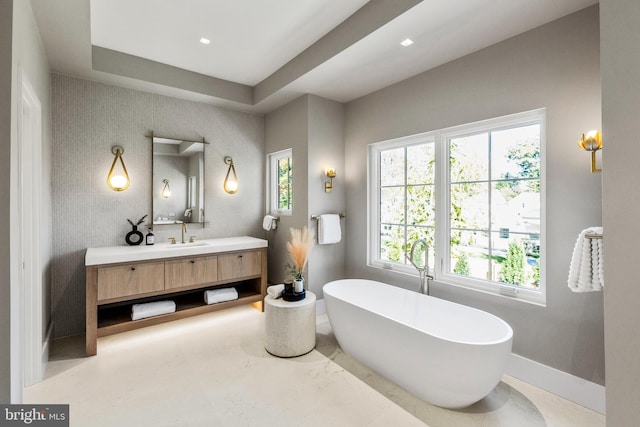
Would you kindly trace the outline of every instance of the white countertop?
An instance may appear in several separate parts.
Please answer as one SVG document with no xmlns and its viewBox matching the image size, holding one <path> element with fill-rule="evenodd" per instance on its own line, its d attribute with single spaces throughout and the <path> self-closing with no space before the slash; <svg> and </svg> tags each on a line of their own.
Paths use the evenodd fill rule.
<svg viewBox="0 0 640 427">
<path fill-rule="evenodd" d="M 147 246 L 143 244 L 136 246 L 116 246 L 110 247 L 88 248 L 85 257 L 85 266 L 157 259 L 164 258 L 206 254 L 251 249 L 263 248 L 268 246 L 267 240 L 246 236 L 198 240 L 193 243 L 178 243 L 174 244 L 166 243 L 161 243 Z"/>
</svg>

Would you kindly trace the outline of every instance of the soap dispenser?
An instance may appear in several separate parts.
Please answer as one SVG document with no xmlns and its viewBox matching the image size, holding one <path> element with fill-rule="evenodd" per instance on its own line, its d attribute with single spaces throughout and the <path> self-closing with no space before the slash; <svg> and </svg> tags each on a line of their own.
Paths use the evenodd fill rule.
<svg viewBox="0 0 640 427">
<path fill-rule="evenodd" d="M 148 229 L 148 231 L 145 237 L 145 241 L 146 245 L 154 245 L 155 236 L 154 235 L 150 226 Z"/>
</svg>

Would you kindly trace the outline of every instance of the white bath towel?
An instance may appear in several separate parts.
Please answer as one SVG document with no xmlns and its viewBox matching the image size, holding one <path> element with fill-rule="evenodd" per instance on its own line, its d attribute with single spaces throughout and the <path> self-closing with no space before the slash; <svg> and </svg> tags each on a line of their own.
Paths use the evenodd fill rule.
<svg viewBox="0 0 640 427">
<path fill-rule="evenodd" d="M 331 244 L 341 242 L 341 231 L 340 216 L 336 214 L 323 214 L 318 217 L 317 225 L 318 229 L 318 244 Z"/>
<path fill-rule="evenodd" d="M 176 311 L 176 305 L 174 301 L 170 300 L 160 301 L 138 304 L 133 304 L 132 307 L 131 316 L 132 320 L 137 320 L 164 314 L 172 313 Z"/>
<path fill-rule="evenodd" d="M 265 231 L 275 230 L 277 227 L 277 218 L 271 215 L 266 215 L 263 219 L 263 224 L 262 226 Z"/>
<path fill-rule="evenodd" d="M 601 291 L 604 285 L 603 250 L 603 239 L 594 239 L 586 237 L 587 234 L 595 234 L 602 235 L 603 231 L 602 227 L 591 227 L 582 231 L 578 237 L 574 249 L 571 261 L 568 281 L 568 285 L 571 290 L 575 292 L 580 292 Z"/>
<path fill-rule="evenodd" d="M 276 285 L 268 286 L 267 290 L 267 294 L 273 299 L 277 299 L 281 297 L 284 290 L 284 284 L 280 284 Z"/>
<path fill-rule="evenodd" d="M 210 304 L 218 303 L 238 299 L 238 293 L 236 289 L 232 287 L 228 288 L 225 288 L 209 290 L 205 291 L 204 295 L 205 303 Z"/>
</svg>

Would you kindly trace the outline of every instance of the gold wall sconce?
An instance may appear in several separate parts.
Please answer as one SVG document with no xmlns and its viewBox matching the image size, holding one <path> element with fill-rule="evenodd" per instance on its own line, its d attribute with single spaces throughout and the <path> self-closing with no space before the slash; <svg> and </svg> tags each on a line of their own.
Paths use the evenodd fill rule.
<svg viewBox="0 0 640 427">
<path fill-rule="evenodd" d="M 229 167 L 225 178 L 223 187 L 225 191 L 229 194 L 235 194 L 238 190 L 239 184 L 238 186 L 238 181 L 236 172 L 232 158 L 230 156 L 226 156 L 224 159 L 225 164 L 229 165 Z"/>
<path fill-rule="evenodd" d="M 326 176 L 330 179 L 329 182 L 325 182 L 325 192 L 327 193 L 331 192 L 333 187 L 332 184 L 333 179 L 336 177 L 336 172 L 334 168 L 327 168 L 325 172 Z"/>
<path fill-rule="evenodd" d="M 583 133 L 581 138 L 578 142 L 578 144 L 583 150 L 591 152 L 591 172 L 601 172 L 602 169 L 596 168 L 596 152 L 602 149 L 602 133 L 596 130 L 592 130 L 585 134 Z"/>
<path fill-rule="evenodd" d="M 112 154 L 114 154 L 114 159 L 107 177 L 106 181 L 109 188 L 118 192 L 126 190 L 130 186 L 130 181 L 128 173 L 122 157 L 124 150 L 121 146 L 113 146 L 111 150 Z M 117 161 L 120 160 L 120 169 L 116 168 Z"/>
<path fill-rule="evenodd" d="M 167 199 L 171 197 L 171 190 L 169 184 L 169 180 L 167 179 L 163 179 L 162 183 L 163 181 L 164 186 L 161 193 L 162 197 Z"/>
</svg>

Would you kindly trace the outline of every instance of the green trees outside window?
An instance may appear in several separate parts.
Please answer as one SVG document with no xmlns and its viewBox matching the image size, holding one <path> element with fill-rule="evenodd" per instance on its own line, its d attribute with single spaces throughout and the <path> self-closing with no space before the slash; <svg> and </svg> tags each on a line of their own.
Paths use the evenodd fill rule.
<svg viewBox="0 0 640 427">
<path fill-rule="evenodd" d="M 412 271 L 405 255 L 417 238 L 429 241 L 429 264 L 436 273 L 455 284 L 486 289 L 496 289 L 505 284 L 536 291 L 540 288 L 542 213 L 541 207 L 542 167 L 541 147 L 544 136 L 544 110 L 535 111 L 378 143 L 370 145 L 370 158 L 372 186 L 370 196 L 372 217 L 371 230 L 370 264 L 384 268 L 408 272 Z"/>
</svg>

